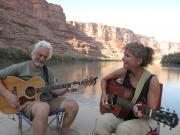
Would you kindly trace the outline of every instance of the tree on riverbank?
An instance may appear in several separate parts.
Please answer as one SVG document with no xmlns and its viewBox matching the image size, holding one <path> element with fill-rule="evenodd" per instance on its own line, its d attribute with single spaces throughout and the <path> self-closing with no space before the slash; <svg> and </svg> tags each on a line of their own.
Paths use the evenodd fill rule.
<svg viewBox="0 0 180 135">
<path fill-rule="evenodd" d="M 17 48 L 11 47 L 8 47 L 4 48 L 0 48 L 0 61 L 18 62 L 20 62 L 28 60 L 32 59 L 31 58 L 31 54 L 30 56 L 31 52 L 28 50 L 29 51 L 24 51 Z M 94 61 L 94 60 L 97 61 L 97 60 L 104 61 L 119 61 L 117 60 L 111 59 L 107 57 L 96 57 L 88 56 L 80 54 L 75 56 L 61 55 L 54 54 L 52 57 L 51 61 L 50 59 L 50 64 L 51 62 L 55 63 L 65 61 Z"/>
<path fill-rule="evenodd" d="M 180 64 L 180 52 L 175 53 L 166 55 L 165 55 L 162 57 L 161 62 L 163 64 Z"/>
<path fill-rule="evenodd" d="M 0 59 L 6 61 L 23 61 L 31 59 L 30 55 L 31 54 L 27 52 L 23 52 L 22 50 L 12 47 L 9 47 L 5 48 L 0 48 Z"/>
</svg>

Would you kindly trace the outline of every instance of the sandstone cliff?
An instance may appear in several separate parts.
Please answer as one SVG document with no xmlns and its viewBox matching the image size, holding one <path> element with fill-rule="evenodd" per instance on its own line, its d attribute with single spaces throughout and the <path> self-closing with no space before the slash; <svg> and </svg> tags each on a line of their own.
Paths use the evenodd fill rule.
<svg viewBox="0 0 180 135">
<path fill-rule="evenodd" d="M 101 24 L 89 23 L 83 23 L 71 21 L 72 22 L 66 22 L 66 17 L 61 6 L 48 3 L 44 0 L 0 0 L 0 46 L 6 47 L 7 46 L 13 46 L 24 50 L 28 50 L 33 47 L 33 45 L 36 41 L 44 39 L 52 43 L 56 54 L 61 55 L 79 56 L 80 55 L 85 56 L 102 57 L 106 57 L 118 59 L 121 57 L 121 50 L 123 46 L 127 43 L 132 42 L 140 42 L 146 45 L 153 47 L 156 51 L 160 51 L 161 49 L 170 50 L 168 49 L 175 50 L 179 49 L 179 44 L 172 43 L 168 42 L 162 43 L 157 42 L 153 37 L 148 37 L 141 35 L 136 34 L 132 31 L 124 28 L 119 28 L 105 25 Z"/>
</svg>

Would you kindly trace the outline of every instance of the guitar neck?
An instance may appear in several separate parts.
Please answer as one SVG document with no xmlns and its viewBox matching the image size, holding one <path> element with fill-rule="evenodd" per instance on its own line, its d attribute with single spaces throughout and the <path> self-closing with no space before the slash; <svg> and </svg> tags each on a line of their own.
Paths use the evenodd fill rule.
<svg viewBox="0 0 180 135">
<path fill-rule="evenodd" d="M 154 119 L 154 120 L 165 124 L 166 125 L 171 126 L 169 127 L 174 128 L 178 123 L 179 119 L 176 113 L 175 114 L 175 110 L 173 113 L 161 110 L 157 110 L 146 107 L 148 106 L 141 105 L 143 106 L 138 107 L 144 114 L 150 118 Z M 124 100 L 120 97 L 119 97 L 116 95 L 113 100 L 113 104 L 115 105 L 116 104 L 126 108 L 130 110 L 132 110 L 134 106 L 134 104 L 133 103 L 128 101 L 129 100 Z"/>
<path fill-rule="evenodd" d="M 74 84 L 72 83 L 69 83 L 65 84 L 53 85 L 44 87 L 36 88 L 36 92 L 39 93 L 46 92 L 50 92 L 50 91 L 64 88 L 67 88 L 71 86 L 71 84 Z"/>
<path fill-rule="evenodd" d="M 90 77 L 92 78 L 81 80 L 83 81 L 75 81 L 70 83 L 55 85 L 48 86 L 37 88 L 36 89 L 36 93 L 49 92 L 53 90 L 59 89 L 66 88 L 70 87 L 72 84 L 84 85 L 86 88 L 86 86 L 95 85 L 97 77 Z"/>
</svg>

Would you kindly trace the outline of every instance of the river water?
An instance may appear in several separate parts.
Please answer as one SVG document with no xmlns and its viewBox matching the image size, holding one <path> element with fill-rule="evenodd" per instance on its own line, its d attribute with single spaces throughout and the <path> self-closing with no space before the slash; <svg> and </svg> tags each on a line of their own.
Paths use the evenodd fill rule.
<svg viewBox="0 0 180 135">
<path fill-rule="evenodd" d="M 122 66 L 122 62 L 77 62 L 73 63 L 61 63 L 53 65 L 49 65 L 53 68 L 56 75 L 60 83 L 64 82 L 64 83 L 76 81 L 81 81 L 81 80 L 90 76 L 97 76 L 98 78 L 96 85 L 84 88 L 85 87 L 80 87 L 80 89 L 78 92 L 69 94 L 69 96 L 71 96 L 77 100 L 97 111 L 99 111 L 99 102 L 101 94 L 100 85 L 100 81 L 102 77 L 117 69 Z M 162 101 L 161 106 L 171 111 L 175 110 L 177 112 L 176 113 L 180 114 L 180 99 L 179 101 L 180 95 L 180 68 L 178 67 L 173 66 L 165 67 L 160 64 L 153 64 L 148 67 L 148 68 L 152 73 L 156 74 L 160 81 L 163 85 L 163 90 Z"/>
<path fill-rule="evenodd" d="M 101 94 L 100 85 L 100 81 L 102 77 L 117 69 L 122 66 L 122 62 L 61 62 L 63 63 L 53 64 L 49 65 L 53 70 L 57 78 L 59 83 L 66 83 L 76 81 L 80 81 L 87 78 L 88 77 L 92 76 L 94 77 L 98 77 L 96 85 L 92 86 L 86 87 L 81 86 L 79 91 L 77 92 L 68 94 L 68 97 L 69 96 L 75 99 L 79 102 L 84 104 L 89 107 L 90 107 L 96 111 L 99 111 L 99 102 Z M 163 85 L 163 90 L 162 101 L 161 106 L 167 109 L 170 109 L 170 111 L 175 110 L 178 115 L 180 115 L 180 99 L 179 101 L 180 95 L 180 67 L 174 66 L 163 66 L 160 64 L 153 64 L 148 67 L 148 68 L 152 73 L 156 74 L 160 81 Z M 5 63 L 4 64 L 0 66 L 2 68 L 8 65 L 10 65 Z"/>
</svg>

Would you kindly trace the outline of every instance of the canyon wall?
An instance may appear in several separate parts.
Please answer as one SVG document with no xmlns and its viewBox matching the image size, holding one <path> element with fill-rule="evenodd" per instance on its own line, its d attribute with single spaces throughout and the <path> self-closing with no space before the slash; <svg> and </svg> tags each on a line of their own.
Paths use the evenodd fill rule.
<svg viewBox="0 0 180 135">
<path fill-rule="evenodd" d="M 164 42 L 160 42 L 156 41 L 154 37 L 148 37 L 134 33 L 133 31 L 125 28 L 121 28 L 112 26 L 108 26 L 103 24 L 77 22 L 73 21 L 67 22 L 63 9 L 60 5 L 56 5 L 49 3 L 44 0 L 0 0 L 0 46 L 3 47 L 11 46 L 19 48 L 19 49 L 28 50 L 32 48 L 35 42 L 39 40 L 46 40 L 52 43 L 55 49 L 55 53 L 59 55 L 69 55 L 75 57 L 79 55 L 85 56 L 100 57 L 106 57 L 116 59 L 122 58 L 122 49 L 127 43 L 134 42 L 139 42 L 151 47 L 157 52 L 161 54 L 165 54 L 171 52 L 179 50 L 180 43 Z"/>
</svg>

